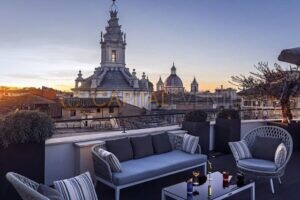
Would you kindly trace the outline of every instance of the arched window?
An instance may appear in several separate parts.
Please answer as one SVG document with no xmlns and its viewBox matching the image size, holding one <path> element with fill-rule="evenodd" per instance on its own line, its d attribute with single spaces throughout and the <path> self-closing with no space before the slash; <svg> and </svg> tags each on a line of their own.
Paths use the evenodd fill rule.
<svg viewBox="0 0 300 200">
<path fill-rule="evenodd" d="M 112 50 L 112 58 L 111 56 L 112 60 L 112 63 L 116 63 L 116 50 Z"/>
</svg>

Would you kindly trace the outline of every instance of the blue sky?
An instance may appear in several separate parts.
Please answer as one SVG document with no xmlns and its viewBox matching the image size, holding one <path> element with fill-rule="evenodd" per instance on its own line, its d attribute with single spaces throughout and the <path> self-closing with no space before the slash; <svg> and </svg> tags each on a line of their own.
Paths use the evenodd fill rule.
<svg viewBox="0 0 300 200">
<path fill-rule="evenodd" d="M 267 61 L 271 64 L 277 61 L 277 57 L 282 49 L 300 46 L 300 22 L 299 17 L 300 1 L 296 0 L 165 0 L 117 0 L 120 22 L 122 29 L 127 35 L 126 64 L 131 70 L 135 67 L 140 77 L 144 70 L 152 82 L 156 83 L 160 74 L 164 80 L 168 76 L 173 60 L 187 89 L 194 75 L 200 84 L 200 90 L 212 89 L 222 84 L 227 86 L 231 75 L 246 74 L 253 69 L 253 65 L 260 61 Z M 104 31 L 109 15 L 108 11 L 111 4 L 111 0 L 1 0 L 0 13 L 0 85 L 21 86 L 47 86 L 62 89 L 67 89 L 73 87 L 78 70 L 82 70 L 85 77 L 92 74 L 94 68 L 99 66 L 100 60 L 100 32 Z M 278 62 L 284 66 L 288 64 Z"/>
</svg>

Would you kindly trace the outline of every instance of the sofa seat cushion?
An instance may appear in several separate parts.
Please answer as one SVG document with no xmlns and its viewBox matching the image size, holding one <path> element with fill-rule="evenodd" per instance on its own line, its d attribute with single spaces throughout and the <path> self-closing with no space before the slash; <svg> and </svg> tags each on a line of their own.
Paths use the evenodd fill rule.
<svg viewBox="0 0 300 200">
<path fill-rule="evenodd" d="M 255 170 L 263 171 L 268 172 L 275 172 L 277 168 L 274 162 L 267 160 L 258 159 L 254 159 L 250 158 L 252 159 L 247 159 L 239 160 L 238 163 L 239 166 L 250 169 Z"/>
<path fill-rule="evenodd" d="M 180 150 L 175 150 L 170 152 L 162 154 L 145 157 L 141 159 L 132 160 L 126 161 L 121 163 L 122 167 L 122 173 L 113 173 L 113 183 L 116 185 L 122 185 L 134 182 L 143 180 L 175 171 L 190 167 L 199 164 L 203 163 L 207 161 L 206 155 L 198 154 L 192 154 L 186 153 Z"/>
</svg>

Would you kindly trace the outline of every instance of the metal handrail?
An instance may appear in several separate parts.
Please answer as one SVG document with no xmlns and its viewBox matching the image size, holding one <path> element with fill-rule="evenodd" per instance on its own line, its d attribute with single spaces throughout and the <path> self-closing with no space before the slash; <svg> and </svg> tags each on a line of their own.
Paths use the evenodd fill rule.
<svg viewBox="0 0 300 200">
<path fill-rule="evenodd" d="M 122 116 L 111 116 L 107 117 L 91 118 L 70 119 L 64 120 L 56 120 L 53 122 L 57 123 L 72 122 L 88 121 L 91 120 L 102 120 L 117 119 L 132 118 L 143 117 L 147 117 L 164 116 L 181 115 L 185 115 L 185 112 L 177 112 L 175 113 L 165 113 L 157 114 L 141 115 Z"/>
</svg>

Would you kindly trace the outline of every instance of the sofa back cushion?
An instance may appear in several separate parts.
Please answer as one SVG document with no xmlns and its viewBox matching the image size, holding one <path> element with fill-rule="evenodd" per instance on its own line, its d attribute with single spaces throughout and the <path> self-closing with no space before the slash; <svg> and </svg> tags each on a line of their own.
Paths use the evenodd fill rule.
<svg viewBox="0 0 300 200">
<path fill-rule="evenodd" d="M 255 138 L 252 150 L 252 156 L 253 158 L 267 160 L 274 161 L 275 153 L 280 143 L 281 145 L 282 140 L 279 138 L 264 137 L 256 136 L 256 138 Z"/>
<path fill-rule="evenodd" d="M 169 152 L 172 151 L 172 148 L 168 134 L 164 133 L 163 134 L 153 135 L 152 138 L 153 145 L 154 151 L 157 155 L 158 154 Z"/>
<path fill-rule="evenodd" d="M 154 152 L 152 144 L 152 136 L 150 135 L 146 135 L 148 136 L 137 137 L 133 137 L 130 139 L 131 141 L 132 146 L 134 154 L 134 158 L 137 159 L 152 155 L 154 154 Z"/>
<path fill-rule="evenodd" d="M 118 159 L 121 162 L 133 159 L 133 151 L 129 138 L 120 138 L 122 139 L 110 140 L 106 141 L 106 149 L 110 152 L 114 154 Z"/>
<path fill-rule="evenodd" d="M 174 130 L 172 131 L 167 131 L 167 132 L 169 136 L 170 141 L 173 151 L 174 149 L 178 150 L 182 150 L 183 142 L 184 133 L 185 134 L 188 132 L 185 130 Z"/>
</svg>

